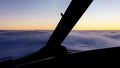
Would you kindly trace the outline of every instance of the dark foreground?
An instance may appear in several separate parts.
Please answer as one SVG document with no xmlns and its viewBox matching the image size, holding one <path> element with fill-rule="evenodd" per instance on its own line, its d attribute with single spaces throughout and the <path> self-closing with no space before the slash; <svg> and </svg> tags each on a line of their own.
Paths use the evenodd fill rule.
<svg viewBox="0 0 120 68">
<path fill-rule="evenodd" d="M 9 68 L 39 68 L 44 67 L 42 68 L 47 67 L 82 67 L 80 66 L 87 67 L 96 67 L 96 65 L 101 67 L 102 66 L 103 68 L 104 64 L 106 66 L 113 66 L 113 64 L 117 64 L 116 65 L 119 63 L 120 59 L 119 53 L 120 51 L 120 47 L 116 47 L 114 48 L 103 49 L 97 50 L 87 51 L 83 52 L 71 53 L 58 56 L 54 57 L 51 57 L 44 59 L 41 60 L 37 59 L 24 63 L 21 63 L 19 60 L 19 63 L 17 61 L 13 61 L 9 60 L 3 63 L 1 63 L 1 67 L 0 68 L 6 68 L 4 67 Z M 26 61 L 25 58 L 24 61 Z M 32 57 L 31 59 L 33 59 Z M 18 64 L 16 64 L 17 62 Z"/>
</svg>

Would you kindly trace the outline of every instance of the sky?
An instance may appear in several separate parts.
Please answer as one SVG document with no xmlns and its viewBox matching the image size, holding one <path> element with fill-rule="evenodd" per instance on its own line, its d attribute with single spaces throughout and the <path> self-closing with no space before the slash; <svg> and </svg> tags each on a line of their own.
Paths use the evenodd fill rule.
<svg viewBox="0 0 120 68">
<path fill-rule="evenodd" d="M 0 30 L 54 30 L 61 18 L 60 12 L 64 13 L 71 1 L 72 0 L 0 0 Z M 73 29 L 76 30 L 120 30 L 120 18 L 120 0 L 94 0 L 90 6 L 76 25 Z"/>
</svg>

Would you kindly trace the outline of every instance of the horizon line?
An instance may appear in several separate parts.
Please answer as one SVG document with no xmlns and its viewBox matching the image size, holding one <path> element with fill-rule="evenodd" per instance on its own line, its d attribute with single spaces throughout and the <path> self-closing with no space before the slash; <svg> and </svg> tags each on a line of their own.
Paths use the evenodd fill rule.
<svg viewBox="0 0 120 68">
<path fill-rule="evenodd" d="M 48 29 L 35 29 L 35 30 L 34 29 L 32 30 L 32 29 L 31 30 L 22 30 L 22 29 L 17 29 L 17 30 L 14 30 L 14 29 L 0 29 L 1 32 L 3 30 L 3 31 L 5 30 L 5 31 L 12 31 L 13 30 L 13 31 L 38 31 L 41 30 L 42 31 L 42 30 L 47 30 L 47 31 L 54 31 L 51 29 L 48 30 Z M 97 30 L 97 31 L 110 31 L 110 29 L 109 30 L 102 30 L 102 29 L 100 30 L 100 29 L 95 29 L 95 30 L 87 30 L 86 29 L 84 30 L 84 29 L 83 30 L 81 29 L 81 31 L 96 31 Z M 77 31 L 78 29 L 74 29 L 70 31 Z M 116 29 L 111 29 L 111 30 L 117 31 Z M 120 30 L 119 28 L 118 30 Z M 80 29 L 79 29 L 80 30 Z"/>
</svg>

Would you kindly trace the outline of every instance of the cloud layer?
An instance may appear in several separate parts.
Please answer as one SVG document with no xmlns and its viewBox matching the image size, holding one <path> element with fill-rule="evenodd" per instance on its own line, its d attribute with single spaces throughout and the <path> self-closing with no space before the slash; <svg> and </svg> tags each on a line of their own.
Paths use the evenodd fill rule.
<svg viewBox="0 0 120 68">
<path fill-rule="evenodd" d="M 46 43 L 50 36 L 52 32 L 53 31 L 0 31 L 0 58 L 4 57 L 8 57 L 11 56 L 15 58 L 15 57 L 19 57 L 22 56 L 27 55 L 36 51 L 43 47 Z M 61 44 L 68 48 L 66 49 L 76 50 L 80 50 L 84 51 L 89 50 L 98 49 L 114 47 L 120 46 L 120 31 L 72 31 L 67 37 L 63 43 Z"/>
<path fill-rule="evenodd" d="M 85 51 L 86 50 L 100 49 L 105 48 L 115 47 L 120 46 L 120 41 L 119 43 L 120 39 L 120 32 L 118 31 L 113 31 L 115 32 L 111 31 L 74 31 L 70 33 L 68 37 L 67 37 L 63 43 L 63 45 L 65 45 L 68 49 L 81 50 Z"/>
</svg>

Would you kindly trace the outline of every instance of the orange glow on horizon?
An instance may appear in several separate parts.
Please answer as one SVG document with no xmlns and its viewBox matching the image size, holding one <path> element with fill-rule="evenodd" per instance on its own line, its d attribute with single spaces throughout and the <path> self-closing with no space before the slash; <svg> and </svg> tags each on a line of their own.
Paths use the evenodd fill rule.
<svg viewBox="0 0 120 68">
<path fill-rule="evenodd" d="M 76 26 L 72 29 L 75 30 L 120 30 L 120 24 L 106 25 L 101 24 L 100 26 L 100 24 L 96 25 L 94 25 L 90 24 L 92 25 L 86 24 L 87 25 L 83 24 L 76 24 Z M 32 26 L 28 25 L 30 26 L 13 26 L 9 27 L 11 26 L 5 27 L 0 27 L 0 30 L 55 30 L 56 26 L 57 25 L 49 25 L 45 26 L 37 25 L 38 26 L 34 25 Z"/>
</svg>

